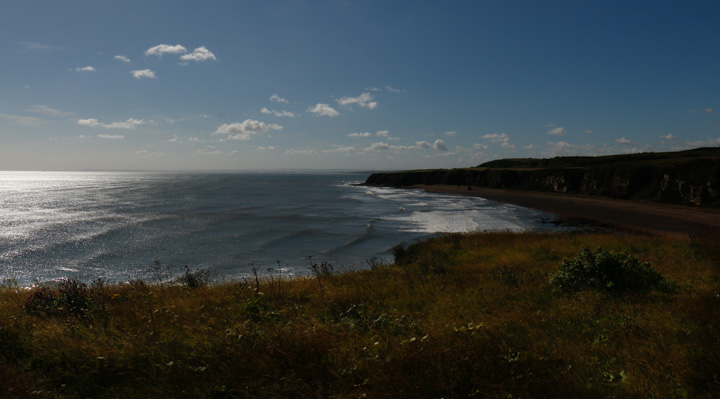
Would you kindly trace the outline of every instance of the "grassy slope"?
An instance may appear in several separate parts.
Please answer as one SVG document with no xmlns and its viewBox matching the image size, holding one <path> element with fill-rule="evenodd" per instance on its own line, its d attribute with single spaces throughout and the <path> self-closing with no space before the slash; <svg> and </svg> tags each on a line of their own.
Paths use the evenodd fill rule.
<svg viewBox="0 0 720 399">
<path fill-rule="evenodd" d="M 111 397 L 508 397 L 712 397 L 720 387 L 720 250 L 717 243 L 685 242 L 639 236 L 587 234 L 563 235 L 494 233 L 490 234 L 451 235 L 418 244 L 406 250 L 403 264 L 376 267 L 372 270 L 262 283 L 258 293 L 254 281 L 195 288 L 139 284 L 100 287 L 90 290 L 94 303 L 84 314 L 73 316 L 63 309 L 28 313 L 23 306 L 28 292 L 9 287 L 0 291 L 0 396 L 15 397 Z M 680 293 L 619 296 L 589 291 L 571 295 L 552 290 L 547 278 L 563 258 L 574 257 L 585 245 L 634 254 L 680 285 Z"/>
</svg>

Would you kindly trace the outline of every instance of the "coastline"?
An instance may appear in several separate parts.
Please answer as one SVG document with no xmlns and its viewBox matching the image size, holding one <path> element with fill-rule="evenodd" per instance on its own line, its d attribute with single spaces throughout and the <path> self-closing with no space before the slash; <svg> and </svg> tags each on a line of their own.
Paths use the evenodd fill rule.
<svg viewBox="0 0 720 399">
<path fill-rule="evenodd" d="M 563 219 L 570 221 L 590 222 L 626 231 L 640 232 L 663 236 L 687 239 L 691 238 L 720 239 L 720 212 L 701 208 L 694 208 L 686 206 L 654 203 L 643 201 L 624 200 L 601 197 L 592 197 L 567 194 L 487 188 L 474 186 L 470 189 L 466 186 L 444 185 L 415 185 L 404 188 L 422 189 L 429 192 L 480 197 L 488 200 L 507 203 L 557 214 Z"/>
</svg>

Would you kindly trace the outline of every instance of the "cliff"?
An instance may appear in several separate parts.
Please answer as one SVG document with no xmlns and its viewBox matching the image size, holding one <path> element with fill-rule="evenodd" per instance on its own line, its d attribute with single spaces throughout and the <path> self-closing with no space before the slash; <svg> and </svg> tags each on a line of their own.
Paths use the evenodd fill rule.
<svg viewBox="0 0 720 399">
<path fill-rule="evenodd" d="M 549 159 L 508 159 L 489 162 L 473 168 L 374 173 L 365 181 L 367 185 L 403 187 L 425 184 L 441 184 L 566 193 L 626 199 L 640 199 L 661 202 L 699 206 L 720 207 L 720 148 L 701 148 L 682 152 L 651 153 L 597 157 L 561 157 Z"/>
</svg>

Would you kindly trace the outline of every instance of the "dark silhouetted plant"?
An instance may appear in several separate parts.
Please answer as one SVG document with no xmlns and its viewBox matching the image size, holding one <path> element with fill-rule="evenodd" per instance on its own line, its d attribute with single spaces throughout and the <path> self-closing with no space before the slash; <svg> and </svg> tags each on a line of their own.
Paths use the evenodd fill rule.
<svg viewBox="0 0 720 399">
<path fill-rule="evenodd" d="M 550 283 L 568 292 L 573 292 L 585 289 L 595 289 L 603 291 L 618 292 L 631 291 L 644 292 L 656 289 L 666 292 L 673 292 L 673 284 L 668 282 L 647 262 L 641 262 L 633 255 L 612 252 L 599 248 L 593 252 L 588 247 L 584 247 L 579 255 L 572 259 L 565 259 L 561 262 L 560 269 L 550 275 Z"/>
<path fill-rule="evenodd" d="M 184 273 L 180 276 L 179 281 L 187 287 L 192 288 L 207 286 L 210 280 L 210 272 L 205 269 L 191 270 L 186 264 Z"/>
<path fill-rule="evenodd" d="M 56 306 L 56 293 L 48 287 L 40 287 L 32 292 L 27 298 L 24 304 L 24 308 L 31 313 L 38 313 L 36 312 L 48 313 L 54 310 Z"/>
<path fill-rule="evenodd" d="M 77 315 L 83 314 L 85 312 L 89 309 L 92 302 L 86 284 L 76 279 L 68 278 L 58 284 L 58 292 L 57 303 L 58 307 L 64 308 L 69 313 Z"/>
</svg>

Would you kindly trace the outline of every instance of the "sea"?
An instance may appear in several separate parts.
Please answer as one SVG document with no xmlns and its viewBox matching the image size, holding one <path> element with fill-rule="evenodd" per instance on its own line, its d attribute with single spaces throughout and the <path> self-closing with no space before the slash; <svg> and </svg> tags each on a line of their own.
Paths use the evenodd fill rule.
<svg viewBox="0 0 720 399">
<path fill-rule="evenodd" d="M 482 231 L 550 231 L 563 228 L 551 223 L 555 215 L 474 197 L 446 195 L 415 190 L 362 186 L 369 173 L 172 173 L 150 172 L 0 172 L 0 281 L 12 281 L 24 286 L 53 283 L 69 277 L 87 282 L 101 278 L 113 283 L 139 279 L 150 280 L 161 270 L 169 280 L 188 270 L 205 270 L 216 280 L 234 280 L 249 276 L 253 269 L 262 274 L 281 273 L 285 276 L 309 275 L 311 262 L 329 262 L 337 272 L 367 268 L 369 259 L 391 261 L 393 246 L 411 244 L 442 233 Z"/>
</svg>

